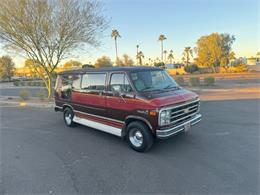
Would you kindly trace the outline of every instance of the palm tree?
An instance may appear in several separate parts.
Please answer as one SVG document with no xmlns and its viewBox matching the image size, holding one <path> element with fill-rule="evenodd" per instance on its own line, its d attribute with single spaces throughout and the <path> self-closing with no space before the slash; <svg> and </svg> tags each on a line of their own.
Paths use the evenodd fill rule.
<svg viewBox="0 0 260 195">
<path fill-rule="evenodd" d="M 114 29 L 113 31 L 112 29 L 111 37 L 114 38 L 115 42 L 116 57 L 116 59 L 118 59 L 118 55 L 117 42 L 117 38 L 121 37 L 118 31 L 119 30 Z"/>
<path fill-rule="evenodd" d="M 168 60 L 170 60 L 171 65 L 173 62 L 174 57 L 173 54 L 173 50 L 170 50 L 170 54 L 168 56 Z"/>
<path fill-rule="evenodd" d="M 152 64 L 152 59 L 150 57 L 148 60 L 149 62 L 149 66 L 153 65 Z"/>
<path fill-rule="evenodd" d="M 165 35 L 161 34 L 158 39 L 158 41 L 161 41 L 161 60 L 163 63 L 163 41 L 167 39 Z"/>
<path fill-rule="evenodd" d="M 193 57 L 193 53 L 191 47 L 185 47 L 183 54 L 183 56 L 186 61 L 186 65 L 187 65 L 191 62 L 189 62 L 190 58 L 190 56 Z"/>
<path fill-rule="evenodd" d="M 136 48 L 136 55 L 137 65 L 138 63 L 138 57 L 139 49 L 139 45 L 137 43 Z"/>
<path fill-rule="evenodd" d="M 167 57 L 166 59 L 167 52 L 168 51 L 164 50 L 164 59 L 166 64 L 166 61 Z"/>
<path fill-rule="evenodd" d="M 144 53 L 143 55 L 142 51 L 139 51 L 136 57 L 139 61 L 139 64 L 142 65 L 142 60 L 144 57 Z"/>
</svg>

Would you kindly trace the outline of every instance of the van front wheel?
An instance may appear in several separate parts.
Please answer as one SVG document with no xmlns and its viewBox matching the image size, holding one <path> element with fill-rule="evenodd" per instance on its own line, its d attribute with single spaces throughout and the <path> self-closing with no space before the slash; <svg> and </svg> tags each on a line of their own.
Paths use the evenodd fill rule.
<svg viewBox="0 0 260 195">
<path fill-rule="evenodd" d="M 129 124 L 127 128 L 128 132 L 127 137 L 127 141 L 130 146 L 130 147 L 139 152 L 144 152 L 150 149 L 153 144 L 154 140 L 154 138 L 151 132 L 146 125 L 141 122 L 137 121 Z"/>
<path fill-rule="evenodd" d="M 65 124 L 70 127 L 74 127 L 75 126 L 75 122 L 73 121 L 74 115 L 74 113 L 72 109 L 67 107 L 67 109 L 66 107 L 63 113 L 63 116 Z"/>
</svg>

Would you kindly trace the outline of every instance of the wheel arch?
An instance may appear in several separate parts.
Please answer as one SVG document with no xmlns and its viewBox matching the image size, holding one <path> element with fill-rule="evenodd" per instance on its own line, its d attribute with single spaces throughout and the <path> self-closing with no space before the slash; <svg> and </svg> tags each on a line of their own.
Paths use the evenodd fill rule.
<svg viewBox="0 0 260 195">
<path fill-rule="evenodd" d="M 127 126 L 132 122 L 137 121 L 141 122 L 146 125 L 151 132 L 153 133 L 151 134 L 154 134 L 152 126 L 148 120 L 142 117 L 138 116 L 129 116 L 125 119 L 125 123 L 122 130 L 122 136 L 124 139 L 127 134 Z"/>
<path fill-rule="evenodd" d="M 62 107 L 62 111 L 63 111 L 67 108 L 73 109 L 71 110 L 74 111 L 73 107 L 71 105 L 67 104 L 63 104 Z"/>
</svg>

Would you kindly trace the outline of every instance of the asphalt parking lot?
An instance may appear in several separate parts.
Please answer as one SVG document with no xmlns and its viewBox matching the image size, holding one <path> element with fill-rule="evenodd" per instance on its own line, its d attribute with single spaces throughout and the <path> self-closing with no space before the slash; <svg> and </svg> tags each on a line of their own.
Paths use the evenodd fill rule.
<svg viewBox="0 0 260 195">
<path fill-rule="evenodd" d="M 0 107 L 1 111 L 1 153 L 0 158 L 1 166 L 0 193 L 21 194 L 35 194 L 44 193 L 48 194 L 105 193 L 142 193 L 165 193 L 188 194 L 259 194 L 259 153 L 260 134 L 259 109 L 260 99 L 256 100 L 234 100 L 202 102 L 201 109 L 203 121 L 186 134 L 180 134 L 167 140 L 158 140 L 149 153 L 138 153 L 130 149 L 126 143 L 119 138 L 105 133 L 81 126 L 74 128 L 64 127 L 61 113 L 55 113 L 52 109 L 21 108 L 4 106 Z"/>
</svg>

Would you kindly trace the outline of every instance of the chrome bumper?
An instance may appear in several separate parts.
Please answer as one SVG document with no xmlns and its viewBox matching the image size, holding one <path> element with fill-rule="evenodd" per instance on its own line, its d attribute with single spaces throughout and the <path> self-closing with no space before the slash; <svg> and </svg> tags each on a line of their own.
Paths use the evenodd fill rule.
<svg viewBox="0 0 260 195">
<path fill-rule="evenodd" d="M 187 121 L 177 126 L 172 127 L 168 129 L 160 129 L 156 130 L 156 136 L 159 138 L 166 138 L 175 134 L 179 132 L 184 131 L 185 127 L 189 122 L 191 126 L 192 126 L 196 124 L 201 121 L 202 117 L 202 115 L 200 114 L 196 114 L 194 117 Z"/>
</svg>

